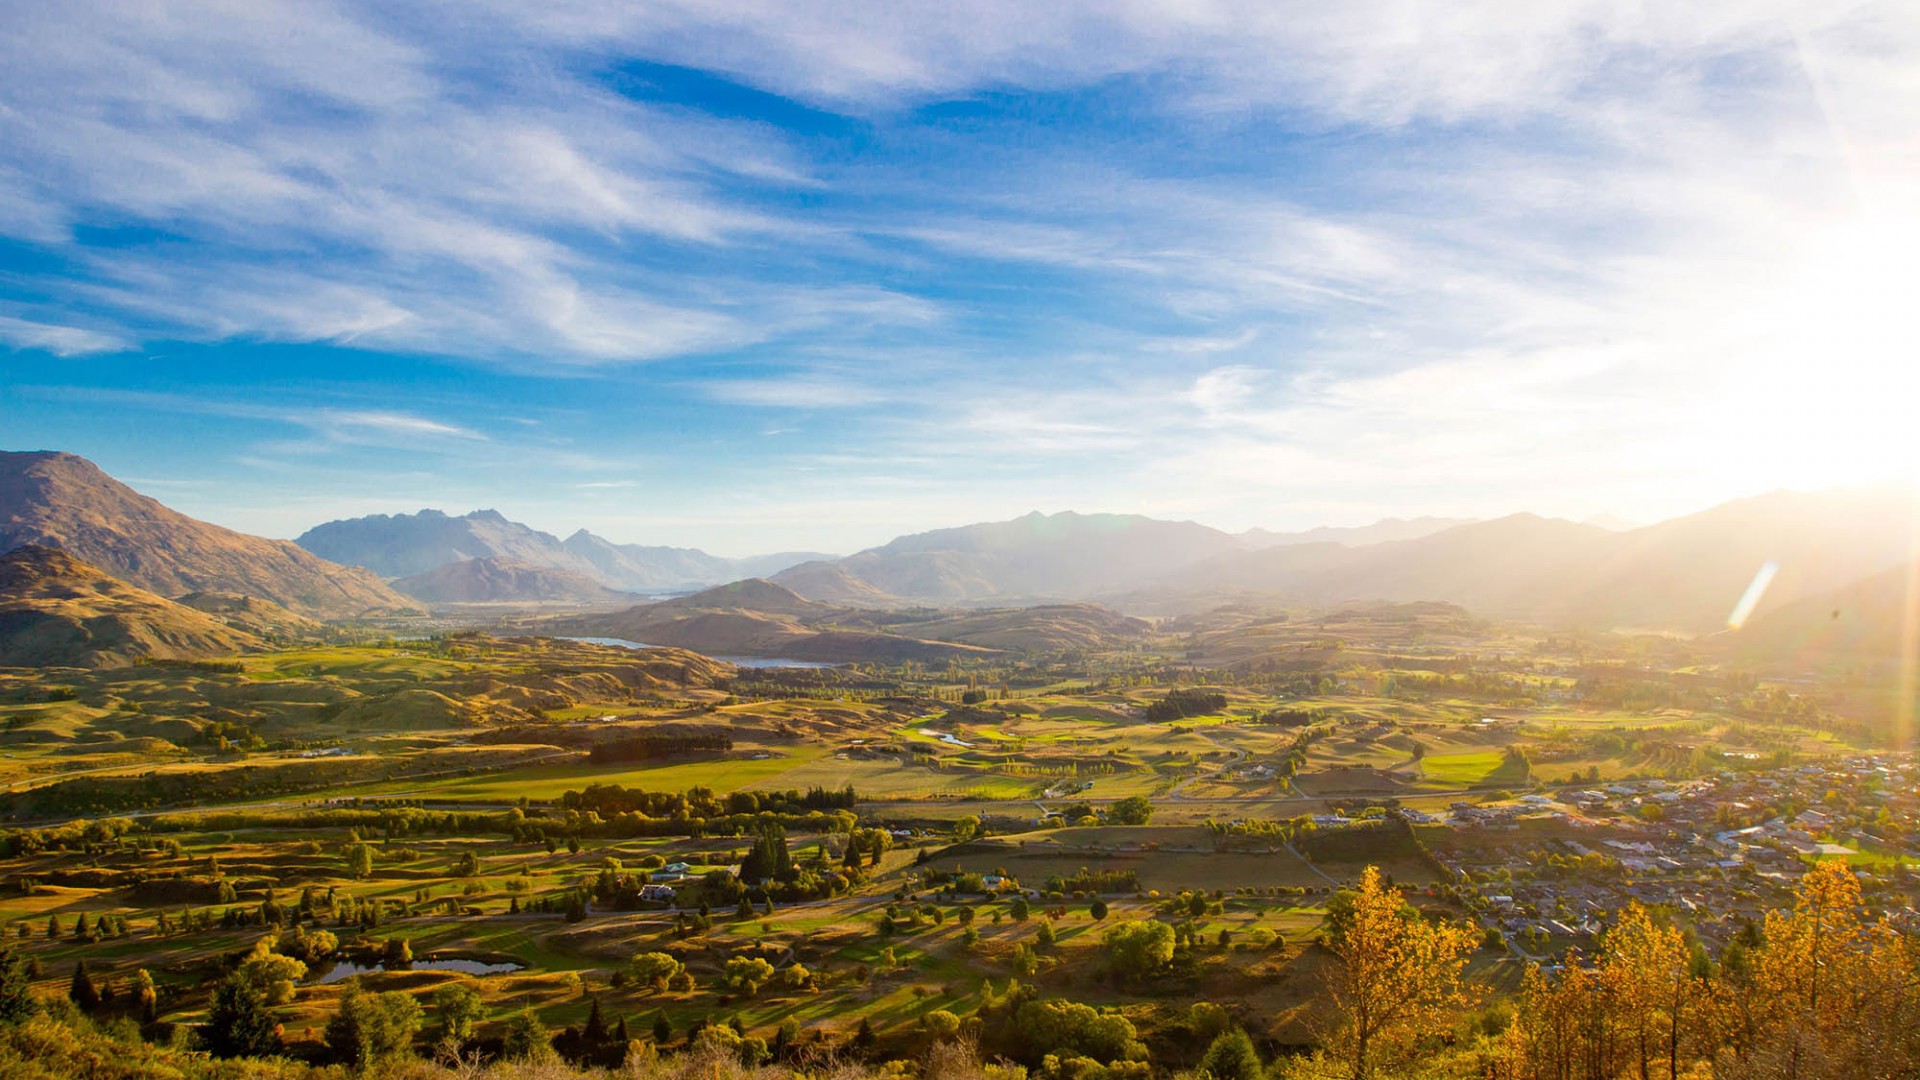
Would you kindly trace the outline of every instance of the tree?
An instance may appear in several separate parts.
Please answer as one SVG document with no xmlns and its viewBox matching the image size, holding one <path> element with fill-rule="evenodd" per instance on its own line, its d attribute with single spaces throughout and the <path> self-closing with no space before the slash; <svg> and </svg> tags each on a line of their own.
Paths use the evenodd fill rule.
<svg viewBox="0 0 1920 1080">
<path fill-rule="evenodd" d="M 1030 905 L 1024 895 L 1016 895 L 1009 908 L 1009 914 L 1015 921 L 1025 921 L 1030 915 Z"/>
<path fill-rule="evenodd" d="M 673 977 L 684 971 L 684 965 L 672 955 L 662 952 L 644 952 L 635 955 L 631 962 L 632 972 L 638 980 L 659 990 L 666 989 Z"/>
<path fill-rule="evenodd" d="M 1150 820 L 1153 810 L 1150 800 L 1145 796 L 1132 796 L 1117 801 L 1109 807 L 1107 818 L 1108 824 L 1121 825 L 1146 825 Z"/>
<path fill-rule="evenodd" d="M 406 938 L 393 937 L 385 941 L 382 952 L 382 965 L 384 969 L 390 971 L 405 970 L 411 967 L 413 959 L 410 943 Z"/>
<path fill-rule="evenodd" d="M 1095 897 L 1089 906 L 1089 915 L 1095 921 L 1103 921 L 1109 913 L 1109 908 L 1106 902 L 1101 898 Z"/>
<path fill-rule="evenodd" d="M 877 1040 L 869 1018 L 863 1015 L 855 1034 L 851 1041 L 851 1045 L 856 1052 L 863 1054 L 873 1048 Z"/>
<path fill-rule="evenodd" d="M 1451 1022 L 1452 1011 L 1469 1000 L 1459 977 L 1475 937 L 1464 928 L 1427 922 L 1403 900 L 1399 890 L 1384 884 L 1377 867 L 1367 866 L 1347 910 L 1343 930 L 1328 940 L 1337 962 L 1326 968 L 1335 1027 L 1324 1042 L 1353 1080 L 1374 1080 L 1383 1065 L 1420 1033 L 1439 1029 Z"/>
<path fill-rule="evenodd" d="M 1051 919 L 1042 919 L 1037 927 L 1035 940 L 1037 945 L 1042 948 L 1050 948 L 1056 944 L 1057 936 Z"/>
<path fill-rule="evenodd" d="M 335 1061 L 360 1069 L 410 1052 L 413 1039 L 422 1025 L 422 1009 L 411 996 L 398 992 L 368 994 L 362 991 L 357 979 L 348 982 L 342 993 L 337 1011 L 326 1026 L 325 1041 Z"/>
<path fill-rule="evenodd" d="M 307 974 L 308 965 L 298 959 L 274 953 L 275 938 L 268 936 L 258 940 L 236 971 L 236 975 L 243 980 L 253 992 L 265 995 L 270 1004 L 286 1004 L 293 1000 L 296 990 L 296 982 Z"/>
<path fill-rule="evenodd" d="M 444 1038 L 460 1043 L 470 1039 L 487 1014 L 482 995 L 469 984 L 463 982 L 449 984 L 439 989 L 434 995 L 433 1004 Z"/>
<path fill-rule="evenodd" d="M 769 962 L 758 957 L 735 957 L 728 960 L 723 968 L 722 985 L 731 990 L 751 997 L 774 975 L 774 969 Z"/>
<path fill-rule="evenodd" d="M 652 1025 L 652 1036 L 654 1043 L 658 1046 L 665 1046 L 671 1041 L 673 1033 L 672 1025 L 665 1012 L 661 1010 L 656 1012 Z"/>
<path fill-rule="evenodd" d="M 156 1020 L 158 999 L 156 986 L 148 970 L 143 968 L 136 971 L 134 993 L 137 1012 L 141 1023 L 150 1024 Z"/>
<path fill-rule="evenodd" d="M 512 1060 L 538 1062 L 550 1060 L 554 1055 L 551 1038 L 547 1030 L 530 1008 L 523 1008 L 508 1021 L 502 1044 L 502 1051 L 505 1057 Z"/>
<path fill-rule="evenodd" d="M 1694 1011 L 1690 1004 L 1692 984 L 1689 952 L 1682 934 L 1674 926 L 1657 926 L 1638 902 L 1630 904 L 1615 927 L 1605 937 L 1599 970 L 1599 986 L 1611 1001 L 1610 1011 L 1625 1038 L 1640 1080 L 1651 1080 L 1651 1062 L 1655 1056 L 1667 1057 L 1667 1076 L 1677 1076 L 1682 1030 Z"/>
<path fill-rule="evenodd" d="M 10 949 L 0 948 L 0 1023 L 18 1023 L 32 1016 L 39 1009 L 31 991 L 31 977 L 27 959 Z"/>
<path fill-rule="evenodd" d="M 84 1013 L 91 1013 L 99 1007 L 100 995 L 87 970 L 86 963 L 83 959 L 76 962 L 68 993 L 69 1000 Z"/>
<path fill-rule="evenodd" d="M 371 847 L 362 841 L 348 844 L 344 852 L 347 872 L 349 876 L 358 879 L 370 877 L 373 871 L 373 856 Z"/>
<path fill-rule="evenodd" d="M 1160 972 L 1171 962 L 1174 952 L 1174 932 L 1166 923 L 1149 920 L 1124 922 L 1107 930 L 1104 937 L 1113 971 L 1129 982 L 1142 981 Z"/>
<path fill-rule="evenodd" d="M 965 843 L 979 835 L 981 824 L 979 817 L 971 815 L 961 817 L 955 822 L 953 828 L 953 838 L 956 843 Z"/>
<path fill-rule="evenodd" d="M 226 1058 L 275 1056 L 282 1050 L 279 1028 L 265 1008 L 257 991 L 247 979 L 237 973 L 220 982 L 214 993 L 201 1034 L 206 1049 L 215 1056 Z"/>
<path fill-rule="evenodd" d="M 1265 1072 L 1253 1043 L 1244 1030 L 1235 1027 L 1218 1035 L 1208 1047 L 1197 1070 L 1198 1074 L 1217 1080 L 1264 1080 Z"/>
</svg>

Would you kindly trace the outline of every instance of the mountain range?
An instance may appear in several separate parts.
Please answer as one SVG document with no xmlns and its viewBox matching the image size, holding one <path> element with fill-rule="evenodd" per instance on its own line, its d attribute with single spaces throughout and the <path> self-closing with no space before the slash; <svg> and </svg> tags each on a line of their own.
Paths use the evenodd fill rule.
<svg viewBox="0 0 1920 1080">
<path fill-rule="evenodd" d="M 478 510 L 458 517 L 430 508 L 412 514 L 376 515 L 327 522 L 308 530 L 293 541 L 302 548 L 333 562 L 363 567 L 387 579 L 411 579 L 473 559 L 500 559 L 526 568 L 543 568 L 579 576 L 601 591 L 674 592 L 771 574 L 791 565 L 831 557 L 809 552 L 779 553 L 735 559 L 715 556 L 696 549 L 614 543 L 582 529 L 564 539 L 511 520 L 493 510 Z M 515 584 L 534 584 L 534 578 L 494 575 L 496 590 L 488 596 L 469 595 L 468 602 L 560 599 L 568 597 L 515 593 Z M 574 599 L 595 600 L 597 589 L 589 589 Z M 540 587 L 555 585 L 563 579 L 547 578 Z"/>
<path fill-rule="evenodd" d="M 710 655 L 792 659 L 813 662 L 896 660 L 934 661 L 983 657 L 1006 651 L 1046 652 L 1072 648 L 1111 648 L 1149 635 L 1152 625 L 1093 604 L 1045 605 L 963 612 L 869 610 L 813 601 L 767 579 L 748 579 L 682 597 L 609 613 L 558 619 L 542 625 L 543 633 L 603 637 L 690 649 Z"/>
<path fill-rule="evenodd" d="M 418 611 L 418 605 L 399 595 L 368 571 L 334 564 L 290 542 L 247 535 L 183 515 L 113 479 L 88 460 L 67 452 L 0 452 L 0 553 L 30 544 L 57 549 L 128 584 L 166 598 L 194 592 L 222 592 L 258 598 L 313 618 L 336 619 Z"/>
<path fill-rule="evenodd" d="M 1621 530 L 1527 514 L 1449 525 L 1408 538 L 1363 544 L 1308 539 L 1309 533 L 1262 544 L 1199 525 L 1126 515 L 1032 514 L 1015 520 L 916 534 L 839 560 L 802 564 L 771 579 L 815 600 L 842 604 L 911 603 L 958 605 L 1092 601 L 1139 614 L 1179 614 L 1239 600 L 1312 607 L 1371 602 L 1439 601 L 1461 605 L 1477 613 L 1604 629 L 1619 627 L 1709 633 L 1722 629 L 1740 596 L 1765 566 L 1772 566 L 1771 583 L 1753 611 L 1757 617 L 1803 597 L 1841 588 L 1901 563 L 1913 552 L 1914 495 L 1909 492 L 1880 489 L 1815 493 L 1779 492 L 1736 501 L 1655 525 Z"/>
<path fill-rule="evenodd" d="M 1547 625 L 1719 633 L 1756 576 L 1769 581 L 1736 640 L 1762 651 L 1811 646 L 1883 653 L 1899 647 L 1906 613 L 1905 577 L 1915 549 L 1913 493 L 1879 489 L 1760 495 L 1645 527 L 1620 529 L 1524 514 L 1484 521 L 1392 520 L 1362 529 L 1235 535 L 1198 524 L 1119 514 L 1041 514 L 908 535 L 844 558 L 781 556 L 731 561 L 688 549 L 617 545 L 582 530 L 563 541 L 485 510 L 455 518 L 435 511 L 332 522 L 309 531 L 301 542 L 370 568 L 343 566 L 297 544 L 254 537 L 193 519 L 135 491 L 71 453 L 0 453 L 0 553 L 27 547 L 55 549 L 85 568 L 145 595 L 122 595 L 96 582 L 89 587 L 105 606 L 160 603 L 169 621 L 192 611 L 250 637 L 296 637 L 319 630 L 313 622 L 417 612 L 404 590 L 431 604 L 534 600 L 581 607 L 626 605 L 622 588 L 724 574 L 737 583 L 660 604 L 639 604 L 593 617 L 577 632 L 748 655 L 841 659 L 872 634 L 889 636 L 887 655 L 937 657 L 958 649 L 1065 647 L 1123 639 L 1147 627 L 1123 615 L 1179 615 L 1229 604 L 1316 608 L 1372 603 L 1443 602 L 1486 616 L 1530 619 Z"/>
</svg>

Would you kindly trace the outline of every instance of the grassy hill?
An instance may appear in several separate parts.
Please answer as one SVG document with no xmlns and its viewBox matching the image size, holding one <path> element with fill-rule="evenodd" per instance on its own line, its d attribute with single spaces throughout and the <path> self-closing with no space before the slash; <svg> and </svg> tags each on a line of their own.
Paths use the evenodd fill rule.
<svg viewBox="0 0 1920 1080">
<path fill-rule="evenodd" d="M 90 667 L 123 667 L 139 659 L 194 659 L 231 655 L 260 647 L 260 639 L 205 613 L 126 584 L 62 552 L 30 544 L 0 556 L 0 665 L 20 667 L 63 666 Z"/>
</svg>

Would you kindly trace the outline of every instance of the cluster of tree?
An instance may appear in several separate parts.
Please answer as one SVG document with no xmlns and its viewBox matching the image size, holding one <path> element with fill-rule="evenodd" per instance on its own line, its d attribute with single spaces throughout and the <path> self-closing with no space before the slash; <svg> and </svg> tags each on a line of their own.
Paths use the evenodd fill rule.
<svg viewBox="0 0 1920 1080">
<path fill-rule="evenodd" d="M 620 813 L 637 813 L 652 817 L 714 818 L 754 813 L 801 814 L 809 811 L 851 810 L 860 799 L 851 785 L 837 791 L 815 786 L 804 791 L 792 790 L 759 793 L 744 791 L 721 796 L 706 787 L 695 787 L 682 792 L 653 792 L 607 784 L 594 784 L 580 791 L 568 791 L 561 796 L 560 806 L 567 809 L 595 812 L 603 816 Z"/>
<path fill-rule="evenodd" d="M 589 760 L 596 764 L 643 761 L 676 756 L 704 753 L 724 753 L 733 749 L 733 740 L 730 734 L 720 729 L 680 733 L 651 733 L 624 737 L 594 744 L 589 751 Z"/>
<path fill-rule="evenodd" d="M 1052 894 L 1138 892 L 1141 887 L 1137 869 L 1107 869 L 1093 871 L 1083 867 L 1070 875 L 1051 875 L 1044 882 L 1043 891 Z"/>
<path fill-rule="evenodd" d="M 1147 719 L 1158 722 L 1170 721 L 1220 712 L 1227 706 L 1227 697 L 1218 691 L 1201 688 L 1176 688 L 1171 690 L 1159 701 L 1150 703 L 1145 710 Z"/>
</svg>

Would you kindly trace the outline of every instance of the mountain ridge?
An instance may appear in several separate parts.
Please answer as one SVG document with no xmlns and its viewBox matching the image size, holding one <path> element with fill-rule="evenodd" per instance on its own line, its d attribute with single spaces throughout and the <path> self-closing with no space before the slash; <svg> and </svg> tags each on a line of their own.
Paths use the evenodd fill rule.
<svg viewBox="0 0 1920 1080">
<path fill-rule="evenodd" d="M 350 618 L 417 610 L 415 606 L 366 571 L 334 564 L 292 543 L 252 536 L 192 518 L 132 489 L 80 456 L 58 451 L 0 451 L 0 552 L 31 544 L 58 549 L 128 584 L 163 597 L 202 591 L 228 592 L 262 598 L 307 617 Z"/>
<path fill-rule="evenodd" d="M 232 655 L 262 648 L 263 641 L 208 614 L 123 582 L 59 549 L 25 543 L 0 556 L 0 666 L 124 667 L 140 660 L 185 660 Z"/>
<path fill-rule="evenodd" d="M 734 559 L 711 555 L 698 549 L 615 543 L 581 528 L 564 539 L 507 518 L 497 510 L 483 509 L 456 516 L 437 509 L 425 508 L 410 514 L 375 514 L 326 522 L 304 531 L 293 543 L 330 560 L 363 567 L 388 579 L 412 578 L 474 558 L 504 558 L 521 564 L 586 576 L 608 588 L 623 591 L 671 591 L 723 583 L 743 577 L 757 577 L 822 556 L 818 553 L 787 552 Z"/>
</svg>

